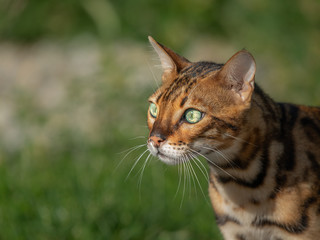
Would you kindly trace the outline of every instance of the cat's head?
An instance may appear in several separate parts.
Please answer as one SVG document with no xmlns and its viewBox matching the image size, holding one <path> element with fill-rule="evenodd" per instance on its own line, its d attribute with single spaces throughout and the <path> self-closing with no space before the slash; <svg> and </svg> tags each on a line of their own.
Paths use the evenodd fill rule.
<svg viewBox="0 0 320 240">
<path fill-rule="evenodd" d="M 251 98 L 254 86 L 254 79 L 256 67 L 255 62 L 251 54 L 244 50 L 237 53 L 230 58 L 225 65 L 211 62 L 191 62 L 149 37 L 149 41 L 159 56 L 163 70 L 162 81 L 162 85 L 149 99 L 150 105 L 148 113 L 148 126 L 150 131 L 148 142 L 148 148 L 153 155 L 158 157 L 167 164 L 177 164 L 188 160 L 196 152 L 201 153 L 206 152 L 206 148 L 216 148 L 221 149 L 226 148 L 232 143 L 233 137 L 239 130 L 244 119 L 244 113 L 250 108 Z"/>
</svg>

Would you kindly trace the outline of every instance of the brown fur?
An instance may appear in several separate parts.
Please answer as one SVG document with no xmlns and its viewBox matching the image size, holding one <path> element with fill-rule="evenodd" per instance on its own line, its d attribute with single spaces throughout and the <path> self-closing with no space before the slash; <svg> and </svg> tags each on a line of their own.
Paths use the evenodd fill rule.
<svg viewBox="0 0 320 240">
<path fill-rule="evenodd" d="M 150 39 L 157 52 L 164 55 L 159 55 L 164 67 L 163 85 L 148 100 L 157 105 L 158 115 L 154 119 L 149 112 L 148 119 L 150 134 L 148 145 L 151 152 L 167 163 L 172 164 L 182 163 L 196 154 L 206 157 L 210 168 L 209 194 L 217 219 L 217 223 L 226 239 L 305 239 L 316 240 L 320 238 L 320 108 L 277 103 L 267 96 L 257 85 L 253 85 L 255 66 L 254 60 L 248 52 L 242 51 L 233 56 L 225 65 L 208 62 L 200 62 L 192 63 Z M 190 124 L 183 119 L 184 113 L 189 108 L 200 110 L 204 116 L 198 123 Z M 156 148 L 151 136 L 156 136 L 160 143 Z"/>
</svg>

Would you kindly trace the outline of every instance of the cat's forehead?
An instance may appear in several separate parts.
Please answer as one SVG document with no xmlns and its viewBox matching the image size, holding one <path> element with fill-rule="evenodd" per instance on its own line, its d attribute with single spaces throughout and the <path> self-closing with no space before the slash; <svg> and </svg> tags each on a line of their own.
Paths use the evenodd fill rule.
<svg viewBox="0 0 320 240">
<path fill-rule="evenodd" d="M 218 64 L 211 62 L 196 62 L 189 66 L 181 70 L 181 71 L 175 80 L 162 86 L 150 97 L 150 101 L 156 102 L 158 103 L 161 99 L 161 102 L 168 102 L 168 101 L 172 102 L 180 96 L 190 94 L 196 86 L 198 82 L 210 75 L 212 75 L 224 65 L 222 64 Z"/>
</svg>

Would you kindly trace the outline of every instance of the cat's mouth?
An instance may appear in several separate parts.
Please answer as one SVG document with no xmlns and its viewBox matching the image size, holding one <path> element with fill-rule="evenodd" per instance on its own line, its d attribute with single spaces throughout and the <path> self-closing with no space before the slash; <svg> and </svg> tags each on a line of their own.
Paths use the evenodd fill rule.
<svg viewBox="0 0 320 240">
<path fill-rule="evenodd" d="M 172 157 L 167 155 L 166 154 L 159 151 L 159 150 L 155 152 L 156 151 L 152 151 L 149 149 L 152 155 L 159 158 L 160 160 L 166 164 L 171 165 L 175 165 L 180 164 L 186 161 L 185 159 Z"/>
<path fill-rule="evenodd" d="M 148 148 L 150 152 L 153 156 L 157 157 L 163 162 L 169 165 L 175 165 L 180 164 L 188 160 L 186 159 L 188 158 L 183 157 L 183 155 L 179 154 L 174 153 L 173 152 L 174 156 L 172 156 L 168 154 L 165 153 L 167 152 L 155 147 L 151 144 L 148 144 Z"/>
</svg>

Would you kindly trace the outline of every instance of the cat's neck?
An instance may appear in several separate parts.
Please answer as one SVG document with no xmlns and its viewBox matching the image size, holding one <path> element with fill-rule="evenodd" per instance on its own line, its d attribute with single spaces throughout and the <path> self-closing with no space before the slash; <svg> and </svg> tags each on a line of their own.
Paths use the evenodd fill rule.
<svg viewBox="0 0 320 240">
<path fill-rule="evenodd" d="M 269 140 L 277 134 L 280 126 L 281 118 L 281 113 L 279 104 L 275 102 L 261 90 L 259 86 L 255 85 L 255 90 L 252 96 L 251 105 L 247 111 L 239 129 L 236 134 L 225 134 L 225 138 L 230 138 L 232 142 L 228 148 L 220 149 L 217 147 L 213 147 L 218 150 L 206 156 L 214 163 L 219 163 L 217 169 L 218 171 L 220 165 L 226 167 L 234 168 L 238 169 L 244 166 L 240 166 L 246 164 L 248 160 L 252 160 L 254 153 L 252 152 L 265 148 L 265 141 Z M 224 175 L 225 171 L 221 171 L 222 175 Z M 252 154 L 248 154 L 251 150 Z"/>
<path fill-rule="evenodd" d="M 267 171 L 269 165 L 277 164 L 271 160 L 276 158 L 268 156 L 276 151 L 269 151 L 280 146 L 276 140 L 279 128 L 279 121 L 281 113 L 279 110 L 279 105 L 270 98 L 264 94 L 262 90 L 257 86 L 255 86 L 255 91 L 252 97 L 251 107 L 248 111 L 244 120 L 243 125 L 236 136 L 232 136 L 233 140 L 233 144 L 228 148 L 206 155 L 209 160 L 212 182 L 229 198 L 233 198 L 242 201 L 246 201 L 251 198 L 250 193 L 255 194 L 253 190 L 260 186 L 268 183 L 268 181 L 272 181 L 273 173 Z M 239 198 L 240 194 L 247 196 L 243 198 Z M 259 198 L 264 198 L 264 194 L 260 194 Z M 243 187 L 239 189 L 239 185 Z"/>
</svg>

